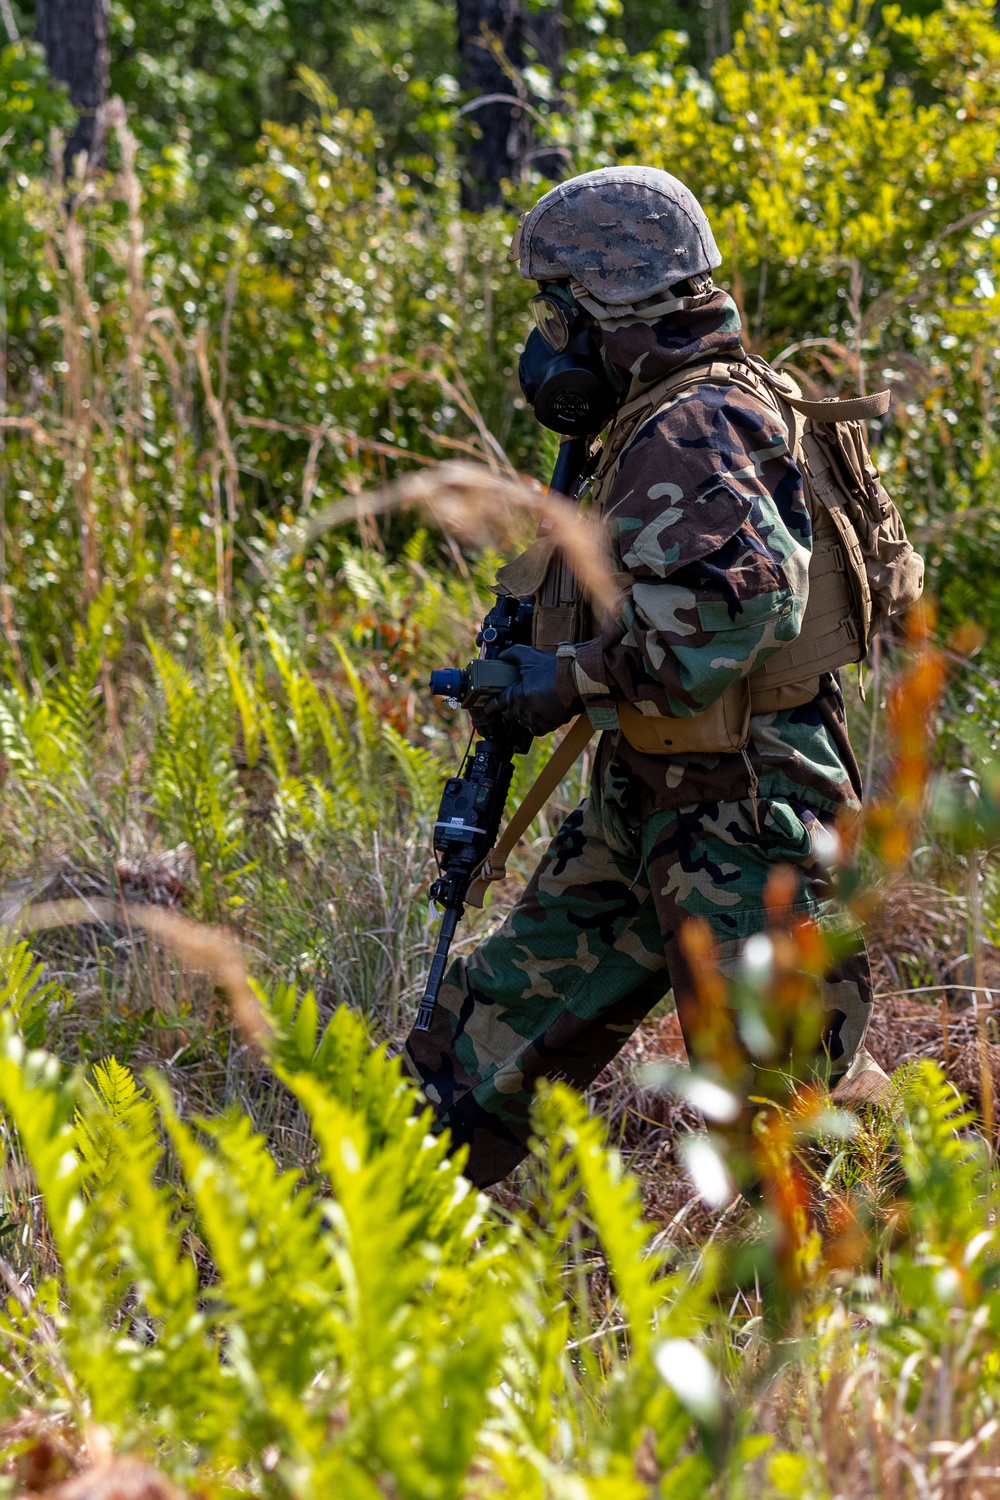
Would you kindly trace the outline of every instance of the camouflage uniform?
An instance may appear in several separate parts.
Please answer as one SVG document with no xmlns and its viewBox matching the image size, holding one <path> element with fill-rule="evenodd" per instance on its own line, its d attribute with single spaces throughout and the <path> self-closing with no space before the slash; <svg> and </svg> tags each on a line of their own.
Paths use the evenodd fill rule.
<svg viewBox="0 0 1000 1500">
<path fill-rule="evenodd" d="M 456 960 L 446 977 L 432 1031 L 408 1039 L 406 1060 L 456 1142 L 471 1145 L 467 1174 L 482 1186 L 503 1176 L 526 1154 L 531 1091 L 541 1076 L 586 1086 L 618 1051 L 653 1005 L 673 989 L 690 1055 L 696 1053 L 694 986 L 677 939 L 682 925 L 692 915 L 709 922 L 724 966 L 731 966 L 744 939 L 765 926 L 763 888 L 774 865 L 788 862 L 801 870 L 797 909 L 834 922 L 811 859 L 816 825 L 860 810 L 861 778 L 848 740 L 839 683 L 828 674 L 816 699 L 797 709 L 754 717 L 745 753 L 657 756 L 640 753 L 615 728 L 618 701 L 649 702 L 672 717 L 696 714 L 796 634 L 807 594 L 811 530 L 800 479 L 777 416 L 741 389 L 703 384 L 669 401 L 630 440 L 603 508 L 615 568 L 630 584 L 620 615 L 593 640 L 561 652 L 557 684 L 567 703 L 581 701 L 603 734 L 589 797 L 564 823 L 512 913 L 469 959 Z M 653 322 L 627 319 L 602 333 L 612 364 L 633 374 L 632 395 L 700 356 L 723 357 L 739 347 L 740 324 L 732 299 L 717 291 L 706 304 Z M 831 1081 L 868 1065 L 862 1045 L 870 1011 L 871 979 L 863 947 L 825 984 Z"/>
</svg>

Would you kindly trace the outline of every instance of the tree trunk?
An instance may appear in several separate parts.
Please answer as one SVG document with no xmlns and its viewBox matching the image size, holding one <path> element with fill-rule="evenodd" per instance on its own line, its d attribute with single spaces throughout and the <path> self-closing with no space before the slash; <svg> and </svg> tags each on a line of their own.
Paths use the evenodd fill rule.
<svg viewBox="0 0 1000 1500">
<path fill-rule="evenodd" d="M 564 47 L 564 28 L 562 10 L 562 0 L 552 0 L 546 8 L 527 12 L 523 18 L 525 41 L 532 50 L 537 61 L 551 73 L 554 83 L 558 85 L 562 67 Z"/>
<path fill-rule="evenodd" d="M 70 98 L 78 113 L 78 123 L 65 148 L 64 159 L 68 176 L 72 171 L 79 152 L 86 152 L 88 169 L 92 170 L 104 165 L 104 138 L 102 107 L 107 99 L 109 79 L 108 0 L 38 0 L 36 11 L 36 36 L 44 49 L 50 74 L 68 86 Z"/>
<path fill-rule="evenodd" d="M 551 0 L 546 9 L 530 11 L 524 17 L 525 41 L 534 58 L 550 75 L 554 95 L 550 107 L 560 111 L 562 107 L 558 93 L 563 67 L 565 31 L 562 4 L 562 0 Z M 550 179 L 559 180 L 573 170 L 572 158 L 564 147 L 535 146 L 526 151 L 524 161 Z"/>
<path fill-rule="evenodd" d="M 701 8 L 703 13 L 705 61 L 706 68 L 710 68 L 719 57 L 729 52 L 732 44 L 730 14 L 730 0 L 700 0 Z"/>
<path fill-rule="evenodd" d="M 457 0 L 458 44 L 462 86 L 468 97 L 462 112 L 464 122 L 461 197 L 463 207 L 477 211 L 500 202 L 503 179 L 516 180 L 529 158 L 546 174 L 562 169 L 561 154 L 544 151 L 532 152 L 531 112 L 522 73 L 530 56 L 549 69 L 558 84 L 562 58 L 561 0 L 543 10 L 529 13 L 522 0 Z"/>
<path fill-rule="evenodd" d="M 523 65 L 523 20 L 519 0 L 457 0 L 458 40 L 462 85 L 470 96 L 462 110 L 465 123 L 462 206 L 476 211 L 500 201 L 502 179 L 515 176 L 525 144 L 525 110 L 515 101 L 519 93 L 519 72 Z"/>
</svg>

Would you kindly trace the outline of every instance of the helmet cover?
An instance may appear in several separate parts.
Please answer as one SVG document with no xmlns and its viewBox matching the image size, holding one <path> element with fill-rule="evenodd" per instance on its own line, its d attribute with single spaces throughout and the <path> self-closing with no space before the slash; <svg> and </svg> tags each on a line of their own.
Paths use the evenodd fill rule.
<svg viewBox="0 0 1000 1500">
<path fill-rule="evenodd" d="M 526 216 L 515 239 L 511 259 L 519 257 L 521 276 L 535 281 L 574 279 L 598 302 L 610 308 L 644 302 L 689 277 L 705 274 L 721 264 L 721 256 L 704 211 L 692 191 L 668 172 L 649 166 L 606 167 L 573 177 L 549 190 Z"/>
</svg>

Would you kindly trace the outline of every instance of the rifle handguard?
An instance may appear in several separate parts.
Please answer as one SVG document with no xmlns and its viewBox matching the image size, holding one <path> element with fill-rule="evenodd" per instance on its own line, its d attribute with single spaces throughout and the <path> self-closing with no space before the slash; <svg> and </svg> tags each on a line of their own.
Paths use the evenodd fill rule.
<svg viewBox="0 0 1000 1500">
<path fill-rule="evenodd" d="M 595 729 L 588 716 L 583 714 L 574 720 L 508 822 L 504 831 L 479 868 L 466 896 L 466 904 L 481 908 L 489 885 L 505 877 L 507 859 L 535 818 L 539 814 L 594 735 Z"/>
</svg>

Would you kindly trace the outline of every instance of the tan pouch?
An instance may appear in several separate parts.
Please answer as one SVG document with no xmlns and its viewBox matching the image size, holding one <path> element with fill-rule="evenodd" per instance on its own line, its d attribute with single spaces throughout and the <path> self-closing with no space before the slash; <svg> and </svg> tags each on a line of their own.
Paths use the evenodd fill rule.
<svg viewBox="0 0 1000 1500">
<path fill-rule="evenodd" d="M 498 593 L 519 598 L 532 596 L 534 603 L 532 619 L 532 644 L 540 650 L 554 653 L 563 642 L 575 644 L 592 637 L 594 629 L 590 608 L 568 563 L 551 536 L 543 536 L 497 572 L 495 588 Z"/>
<path fill-rule="evenodd" d="M 754 713 L 770 713 L 800 705 L 815 696 L 821 674 L 835 670 L 849 662 L 860 660 L 864 653 L 857 620 L 864 618 L 858 585 L 864 566 L 856 536 L 850 529 L 844 534 L 836 523 L 838 512 L 819 511 L 815 519 L 808 599 L 797 638 L 783 646 L 749 677 Z"/>
<path fill-rule="evenodd" d="M 498 569 L 494 589 L 497 594 L 520 599 L 537 594 L 541 587 L 554 554 L 556 544 L 553 536 L 544 536 L 537 539 L 519 555 Z"/>
<path fill-rule="evenodd" d="M 756 675 L 750 679 L 752 715 L 771 714 L 788 710 L 810 702 L 819 694 L 821 678 L 819 674 L 794 683 L 784 683 L 774 687 L 760 687 L 755 679 Z"/>
<path fill-rule="evenodd" d="M 652 755 L 673 755 L 691 753 L 723 753 L 740 751 L 748 743 L 751 709 L 750 689 L 745 678 L 735 684 L 705 711 L 687 718 L 677 718 L 642 713 L 637 707 L 622 701 L 617 706 L 621 730 L 630 745 L 641 752 Z"/>
</svg>

